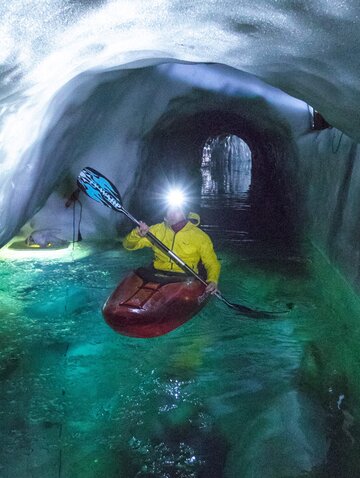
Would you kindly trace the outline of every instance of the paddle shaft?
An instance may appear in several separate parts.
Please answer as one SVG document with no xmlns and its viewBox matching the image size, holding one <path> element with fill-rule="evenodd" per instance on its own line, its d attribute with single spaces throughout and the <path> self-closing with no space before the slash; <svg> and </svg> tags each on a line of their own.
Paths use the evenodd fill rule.
<svg viewBox="0 0 360 478">
<path fill-rule="evenodd" d="M 158 238 L 148 231 L 146 234 L 150 241 L 163 251 L 181 268 L 192 275 L 204 285 L 206 286 L 209 284 L 172 251 L 165 246 Z M 257 315 L 257 312 L 245 306 L 238 304 L 234 304 L 230 302 L 223 296 L 219 290 L 215 290 L 217 291 L 212 295 L 214 295 L 228 306 L 238 311 L 246 314 Z M 140 226 L 140 222 L 137 220 L 129 213 L 123 209 L 122 212 L 138 226 Z"/>
<path fill-rule="evenodd" d="M 123 208 L 120 194 L 115 185 L 112 183 L 100 173 L 92 168 L 86 167 L 80 173 L 78 179 L 78 185 L 83 192 L 91 198 L 118 212 L 120 212 L 127 216 L 130 220 L 138 226 L 141 225 L 139 221 Z M 149 230 L 146 234 L 150 241 L 171 258 L 179 267 L 193 276 L 205 286 L 209 285 L 200 276 L 181 259 L 155 236 Z M 260 318 L 271 317 L 273 313 L 264 312 L 251 309 L 240 304 L 231 303 L 218 290 L 213 294 L 228 306 L 236 311 L 253 318 Z"/>
<path fill-rule="evenodd" d="M 189 273 L 206 286 L 208 285 L 206 281 L 190 267 L 179 257 L 164 244 L 154 235 L 148 230 L 145 235 L 155 245 L 164 252 L 181 268 L 185 271 Z M 218 289 L 213 295 L 214 295 L 228 306 L 238 311 L 242 312 L 246 314 L 256 315 L 258 311 L 255 311 L 245 306 L 238 304 L 234 304 L 230 302 L 223 296 Z M 140 228 L 140 222 L 127 211 L 118 202 L 116 209 L 117 210 L 125 215 L 134 223 Z"/>
<path fill-rule="evenodd" d="M 179 257 L 164 244 L 154 235 L 148 230 L 145 235 L 155 245 L 164 252 L 181 268 L 185 271 L 189 273 L 206 286 L 208 285 L 206 281 L 190 267 Z M 223 302 L 230 307 L 242 312 L 247 313 L 253 313 L 253 310 L 245 306 L 237 304 L 233 304 L 224 297 L 218 289 L 213 295 L 214 295 Z M 126 210 L 118 202 L 116 205 L 116 210 L 123 213 L 126 216 L 135 224 L 140 228 L 140 222 Z"/>
<path fill-rule="evenodd" d="M 95 181 L 91 177 L 87 177 L 87 181 L 94 190 L 97 190 L 106 201 L 106 205 L 117 211 L 122 213 L 138 226 L 140 226 L 140 222 L 125 209 L 124 208 L 121 203 L 121 197 L 115 186 L 110 183 L 114 190 L 110 193 L 103 187 L 102 187 Z M 172 251 L 165 246 L 160 240 L 149 231 L 147 231 L 146 235 L 153 244 L 154 244 L 169 256 L 178 266 L 198 279 L 203 285 L 207 286 L 208 284 L 191 268 Z M 79 187 L 88 195 L 88 191 L 84 188 L 84 184 L 80 180 Z M 100 173 L 96 172 L 96 173 L 100 178 Z M 109 182 L 104 176 L 103 179 Z M 91 196 L 93 200 L 97 198 Z M 96 170 L 92 170 L 94 174 Z"/>
</svg>

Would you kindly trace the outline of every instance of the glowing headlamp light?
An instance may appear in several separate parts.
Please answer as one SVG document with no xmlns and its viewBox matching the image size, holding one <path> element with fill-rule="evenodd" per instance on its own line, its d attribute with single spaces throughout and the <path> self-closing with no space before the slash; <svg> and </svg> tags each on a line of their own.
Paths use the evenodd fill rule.
<svg viewBox="0 0 360 478">
<path fill-rule="evenodd" d="M 166 198 L 168 206 L 171 207 L 181 207 L 185 204 L 186 200 L 184 193 L 179 189 L 173 189 L 168 192 L 168 193 Z"/>
</svg>

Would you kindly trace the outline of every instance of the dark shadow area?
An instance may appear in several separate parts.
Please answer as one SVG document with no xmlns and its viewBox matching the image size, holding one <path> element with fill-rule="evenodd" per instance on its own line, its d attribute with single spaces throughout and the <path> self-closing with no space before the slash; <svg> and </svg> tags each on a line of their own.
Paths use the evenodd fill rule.
<svg viewBox="0 0 360 478">
<path fill-rule="evenodd" d="M 160 192 L 175 184 L 185 185 L 191 198 L 189 209 L 201 213 L 201 226 L 211 234 L 216 245 L 240 245 L 245 252 L 255 242 L 266 248 L 271 248 L 273 254 L 283 254 L 284 249 L 289 250 L 298 248 L 298 239 L 295 208 L 292 199 L 291 191 L 284 175 L 282 165 L 286 158 L 295 153 L 291 151 L 288 132 L 275 127 L 271 130 L 256 122 L 245 121 L 238 115 L 224 111 L 209 111 L 175 118 L 168 116 L 164 117 L 147 137 L 143 147 L 144 168 L 139 175 L 138 192 L 133 199 L 131 207 L 140 217 L 150 223 L 162 221 L 165 207 Z M 201 166 L 204 145 L 209 137 L 232 134 L 244 140 L 251 150 L 252 160 L 252 180 L 250 190 L 245 194 L 228 196 L 220 194 L 201 196 L 202 183 Z M 223 174 L 220 167 L 218 174 Z"/>
</svg>

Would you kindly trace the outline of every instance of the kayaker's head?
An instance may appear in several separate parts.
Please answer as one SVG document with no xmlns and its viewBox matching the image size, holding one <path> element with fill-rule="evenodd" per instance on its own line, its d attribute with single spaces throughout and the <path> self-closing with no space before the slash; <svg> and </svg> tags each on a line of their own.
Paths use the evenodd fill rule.
<svg viewBox="0 0 360 478">
<path fill-rule="evenodd" d="M 167 224 L 171 226 L 187 219 L 184 210 L 180 207 L 169 207 L 166 212 L 165 216 L 165 220 Z"/>
</svg>

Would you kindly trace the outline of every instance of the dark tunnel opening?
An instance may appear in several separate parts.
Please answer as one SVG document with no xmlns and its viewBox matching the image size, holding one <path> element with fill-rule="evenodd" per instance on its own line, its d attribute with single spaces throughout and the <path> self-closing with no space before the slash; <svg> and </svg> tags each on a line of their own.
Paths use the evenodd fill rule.
<svg viewBox="0 0 360 478">
<path fill-rule="evenodd" d="M 295 153 L 291 150 L 286 132 L 276 128 L 263 127 L 255 122 L 246 121 L 239 115 L 226 111 L 214 110 L 174 118 L 168 115 L 161 120 L 145 140 L 142 151 L 145 166 L 138 175 L 137 190 L 131 206 L 140 216 L 150 222 L 162 221 L 164 209 L 158 208 L 159 190 L 166 189 L 165 185 L 185 185 L 190 191 L 191 200 L 188 208 L 201 214 L 201 226 L 210 233 L 217 245 L 231 244 L 237 245 L 241 244 L 243 251 L 248 250 L 249 254 L 254 254 L 251 244 L 256 242 L 262 251 L 271 249 L 272 254 L 292 250 L 298 247 L 296 217 L 296 211 L 290 188 L 283 171 L 282 164 L 288 156 Z M 203 150 L 209 138 L 226 137 L 232 135 L 241 139 L 250 149 L 252 161 L 251 184 L 246 194 L 233 194 L 229 197 L 216 191 L 211 195 L 204 195 L 202 169 Z"/>
</svg>

